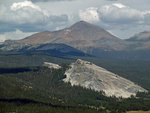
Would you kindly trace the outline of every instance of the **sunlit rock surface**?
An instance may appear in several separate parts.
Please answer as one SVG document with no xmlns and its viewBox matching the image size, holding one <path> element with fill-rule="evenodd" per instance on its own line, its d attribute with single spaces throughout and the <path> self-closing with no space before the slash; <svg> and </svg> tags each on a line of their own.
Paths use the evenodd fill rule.
<svg viewBox="0 0 150 113">
<path fill-rule="evenodd" d="M 62 67 L 57 64 L 52 63 L 48 62 L 44 62 L 44 66 L 46 66 L 51 69 L 60 69 Z"/>
<path fill-rule="evenodd" d="M 90 62 L 79 59 L 77 61 L 71 64 L 69 69 L 65 72 L 66 78 L 62 80 L 65 82 L 70 82 L 72 86 L 75 85 L 79 85 L 86 88 L 92 89 L 96 91 L 104 91 L 107 97 L 108 96 L 113 96 L 127 98 L 131 96 L 132 95 L 136 95 L 137 92 L 146 92 L 148 91 L 143 88 L 128 80 L 113 73 L 92 63 Z"/>
</svg>

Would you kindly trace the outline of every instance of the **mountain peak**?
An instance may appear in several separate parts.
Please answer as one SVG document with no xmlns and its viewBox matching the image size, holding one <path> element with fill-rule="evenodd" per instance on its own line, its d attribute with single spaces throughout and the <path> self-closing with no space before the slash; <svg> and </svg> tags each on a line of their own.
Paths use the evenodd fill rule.
<svg viewBox="0 0 150 113">
<path fill-rule="evenodd" d="M 82 20 L 77 22 L 75 23 L 77 24 L 90 24 L 87 22 Z"/>
<path fill-rule="evenodd" d="M 105 30 L 100 27 L 93 24 L 89 23 L 85 21 L 80 21 L 74 24 L 69 28 L 73 28 L 71 29 L 75 28 L 74 29 L 76 28 L 81 29 L 82 28 L 87 29 L 91 28 L 92 29 L 98 29 Z"/>
<path fill-rule="evenodd" d="M 80 21 L 78 22 L 77 22 L 73 25 L 71 26 L 78 25 L 88 25 L 86 24 L 91 25 L 93 25 L 85 21 Z"/>
<path fill-rule="evenodd" d="M 70 27 L 65 29 L 60 30 L 51 32 L 46 31 L 44 32 L 34 34 L 21 40 L 16 41 L 17 43 L 26 44 L 33 44 L 31 45 L 37 44 L 56 43 L 62 43 L 70 46 L 80 50 L 87 53 L 92 54 L 94 53 L 95 48 L 101 50 L 123 50 L 126 46 L 124 41 L 111 34 L 105 30 L 100 27 L 96 25 L 94 25 L 85 21 L 79 21 Z M 90 50 L 89 52 L 89 48 L 91 48 Z"/>
</svg>

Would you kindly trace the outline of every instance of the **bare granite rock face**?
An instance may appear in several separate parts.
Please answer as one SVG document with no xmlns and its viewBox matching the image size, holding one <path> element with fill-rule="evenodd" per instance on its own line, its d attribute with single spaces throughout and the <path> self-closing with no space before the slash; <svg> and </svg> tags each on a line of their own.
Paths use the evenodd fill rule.
<svg viewBox="0 0 150 113">
<path fill-rule="evenodd" d="M 60 69 L 62 67 L 57 64 L 52 63 L 48 62 L 44 62 L 44 66 L 46 66 L 51 69 Z"/>
<path fill-rule="evenodd" d="M 145 89 L 137 85 L 129 80 L 126 79 L 109 71 L 94 64 L 90 62 L 79 59 L 78 60 L 70 65 L 70 69 L 69 69 L 65 72 L 66 78 L 62 80 L 65 82 L 70 82 L 72 86 L 74 85 L 78 85 L 87 88 L 92 89 L 96 91 L 104 91 L 107 97 L 108 96 L 113 96 L 127 98 L 131 96 L 132 95 L 136 95 L 137 92 L 148 92 Z"/>
</svg>

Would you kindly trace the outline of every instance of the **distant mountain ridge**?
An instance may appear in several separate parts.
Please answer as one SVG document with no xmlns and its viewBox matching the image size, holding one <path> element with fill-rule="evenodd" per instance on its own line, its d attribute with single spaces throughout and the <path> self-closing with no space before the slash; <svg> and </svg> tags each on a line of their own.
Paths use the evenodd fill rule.
<svg viewBox="0 0 150 113">
<path fill-rule="evenodd" d="M 137 50 L 150 50 L 150 31 L 143 31 L 145 32 L 140 32 L 142 33 L 137 34 L 130 38 L 126 40 L 126 41 L 136 44 L 137 45 L 139 45 L 134 48 Z"/>
<path fill-rule="evenodd" d="M 146 31 L 142 32 L 138 34 L 137 34 L 132 37 L 126 40 L 129 41 L 142 41 L 143 42 L 150 41 L 150 31 Z"/>
<path fill-rule="evenodd" d="M 150 57 L 149 51 L 150 51 L 150 41 L 149 35 L 150 37 L 150 32 L 143 32 L 138 35 L 136 35 L 126 40 L 121 39 L 115 36 L 98 26 L 88 23 L 84 21 L 80 21 L 67 28 L 61 30 L 55 31 L 52 32 L 48 31 L 37 33 L 23 39 L 19 40 L 8 40 L 6 41 L 2 44 L 0 44 L 0 50 L 8 51 L 9 50 L 19 50 L 24 49 L 29 50 L 41 46 L 39 45 L 48 44 L 64 44 L 80 51 L 81 51 L 86 54 L 89 54 L 93 56 L 103 57 L 110 58 L 110 57 L 117 58 L 122 58 L 128 59 L 132 58 L 141 59 L 141 58 L 146 59 Z M 143 56 L 140 56 L 142 52 Z M 144 55 L 143 53 L 144 50 Z"/>
<path fill-rule="evenodd" d="M 67 45 L 63 44 L 55 44 L 52 43 L 48 44 L 42 44 L 35 48 L 31 49 L 31 51 L 36 52 L 44 53 L 49 54 L 52 56 L 70 56 L 68 55 L 75 56 L 89 56 L 89 55 L 79 50 Z"/>
<path fill-rule="evenodd" d="M 50 32 L 48 31 L 34 34 L 21 40 L 16 41 L 19 43 L 28 44 L 33 44 L 58 43 L 63 43 L 78 49 L 85 52 L 89 53 L 91 51 L 92 54 L 92 48 L 98 48 L 104 50 L 116 50 L 116 51 L 125 49 L 125 41 L 114 36 L 108 32 L 101 28 L 95 25 L 88 23 L 84 21 L 80 21 L 71 26 L 71 27 L 63 29 L 58 31 Z M 89 50 L 90 48 L 90 51 Z"/>
<path fill-rule="evenodd" d="M 19 53 L 34 54 L 43 54 L 52 56 L 57 57 L 72 56 L 92 56 L 90 55 L 85 53 L 77 49 L 72 47 L 65 44 L 58 43 L 60 44 L 54 43 L 41 44 L 35 45 L 31 45 L 31 44 L 29 45 L 17 43 L 18 44 L 11 42 L 7 42 L 7 44 L 5 45 L 1 45 L 1 50 L 6 51 L 16 52 Z"/>
</svg>

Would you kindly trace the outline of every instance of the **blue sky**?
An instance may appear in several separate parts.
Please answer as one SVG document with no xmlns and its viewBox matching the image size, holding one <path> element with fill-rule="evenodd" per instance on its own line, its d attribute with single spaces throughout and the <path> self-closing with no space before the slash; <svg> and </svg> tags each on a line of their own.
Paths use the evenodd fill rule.
<svg viewBox="0 0 150 113">
<path fill-rule="evenodd" d="M 61 29 L 69 26 L 81 20 L 87 21 L 87 22 L 95 24 L 101 27 L 120 38 L 125 39 L 130 37 L 140 32 L 146 31 L 150 31 L 150 0 L 30 0 L 0 0 L 0 41 L 2 41 L 10 39 L 14 40 L 15 39 L 20 39 L 30 35 L 34 33 L 49 30 L 47 31 L 52 31 Z"/>
</svg>

